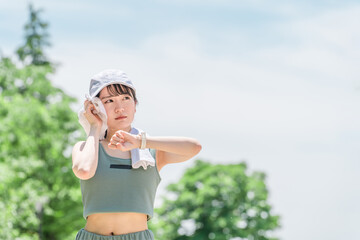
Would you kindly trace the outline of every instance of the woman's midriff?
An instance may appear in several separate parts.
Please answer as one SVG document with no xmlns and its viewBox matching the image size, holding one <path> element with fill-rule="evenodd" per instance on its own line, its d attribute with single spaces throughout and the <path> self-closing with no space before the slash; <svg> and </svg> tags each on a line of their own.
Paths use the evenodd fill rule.
<svg viewBox="0 0 360 240">
<path fill-rule="evenodd" d="M 85 230 L 94 233 L 107 236 L 124 234 L 142 231 L 148 229 L 147 222 L 147 214 L 128 212 L 124 212 L 122 213 L 98 213 L 88 216 L 86 225 L 85 226 Z"/>
</svg>

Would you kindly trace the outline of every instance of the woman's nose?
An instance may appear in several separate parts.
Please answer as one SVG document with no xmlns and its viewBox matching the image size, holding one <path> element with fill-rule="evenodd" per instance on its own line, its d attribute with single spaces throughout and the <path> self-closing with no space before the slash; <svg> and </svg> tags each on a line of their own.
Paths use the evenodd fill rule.
<svg viewBox="0 0 360 240">
<path fill-rule="evenodd" d="M 117 103 L 115 107 L 115 112 L 122 112 L 124 109 L 122 105 L 123 104 Z"/>
</svg>

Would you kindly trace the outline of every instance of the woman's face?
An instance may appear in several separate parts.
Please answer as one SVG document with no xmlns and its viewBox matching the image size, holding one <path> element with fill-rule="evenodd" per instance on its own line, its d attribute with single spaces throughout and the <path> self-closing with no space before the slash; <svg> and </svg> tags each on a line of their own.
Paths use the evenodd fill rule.
<svg viewBox="0 0 360 240">
<path fill-rule="evenodd" d="M 108 129 L 111 131 L 115 131 L 119 130 L 130 131 L 131 127 L 131 124 L 133 121 L 136 110 L 136 105 L 134 100 L 132 96 L 127 94 L 115 95 L 110 94 L 106 86 L 101 91 L 99 97 L 105 108 L 107 115 L 108 120 L 107 121 Z"/>
</svg>

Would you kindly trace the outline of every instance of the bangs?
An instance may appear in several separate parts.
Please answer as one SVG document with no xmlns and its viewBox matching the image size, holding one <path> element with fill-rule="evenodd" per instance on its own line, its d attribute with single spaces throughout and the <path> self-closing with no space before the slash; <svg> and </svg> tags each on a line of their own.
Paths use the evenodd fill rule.
<svg viewBox="0 0 360 240">
<path fill-rule="evenodd" d="M 121 95 L 123 94 L 127 94 L 131 96 L 133 96 L 132 92 L 130 91 L 133 90 L 129 87 L 119 84 L 112 84 L 107 86 L 107 89 L 111 96 Z"/>
<path fill-rule="evenodd" d="M 131 88 L 127 86 L 120 84 L 111 84 L 113 85 L 108 85 L 107 88 L 108 91 L 111 96 L 116 96 L 126 94 L 131 96 L 135 101 L 137 104 L 136 94 L 135 96 L 135 91 Z"/>
</svg>

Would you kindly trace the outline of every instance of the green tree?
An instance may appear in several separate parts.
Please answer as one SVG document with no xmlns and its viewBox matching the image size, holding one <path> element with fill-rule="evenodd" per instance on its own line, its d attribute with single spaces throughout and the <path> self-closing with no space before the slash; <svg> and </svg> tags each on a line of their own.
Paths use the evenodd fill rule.
<svg viewBox="0 0 360 240">
<path fill-rule="evenodd" d="M 182 178 L 178 183 L 169 185 L 167 188 L 168 194 L 164 197 L 162 206 L 156 210 L 155 217 L 151 225 L 158 239 L 163 240 L 185 240 L 189 239 L 198 240 L 214 240 L 243 239 L 256 240 L 277 239 L 271 236 L 273 230 L 279 227 L 279 216 L 271 214 L 271 207 L 267 202 L 268 193 L 265 183 L 265 174 L 260 172 L 255 172 L 250 175 L 247 172 L 247 167 L 245 163 L 225 165 L 215 165 L 202 161 L 198 160 L 194 167 L 187 170 Z"/>
<path fill-rule="evenodd" d="M 76 115 L 69 106 L 75 102 L 75 98 L 69 96 L 62 90 L 52 85 L 49 78 L 54 72 L 54 67 L 48 62 L 43 54 L 43 48 L 48 45 L 43 39 L 44 35 L 39 34 L 36 38 L 37 43 L 32 45 L 33 35 L 26 35 L 26 47 L 18 51 L 18 56 L 22 64 L 15 64 L 10 58 L 2 56 L 0 60 L 0 197 L 0 239 L 51 239 L 55 240 L 74 239 L 75 234 L 84 224 L 82 217 L 81 194 L 78 180 L 71 172 L 71 148 L 80 133 Z M 37 33 L 39 29 L 44 27 L 38 15 L 39 12 L 30 7 L 30 22 L 25 26 L 33 26 L 32 32 Z"/>
<path fill-rule="evenodd" d="M 50 63 L 44 53 L 44 46 L 50 46 L 50 42 L 48 40 L 49 35 L 47 31 L 48 23 L 40 19 L 39 15 L 42 10 L 35 10 L 31 4 L 29 6 L 29 22 L 24 26 L 25 34 L 25 42 L 22 46 L 18 48 L 17 53 L 20 59 L 25 62 L 30 63 L 33 65 L 46 65 Z"/>
</svg>

